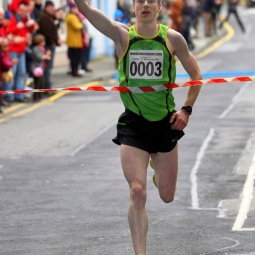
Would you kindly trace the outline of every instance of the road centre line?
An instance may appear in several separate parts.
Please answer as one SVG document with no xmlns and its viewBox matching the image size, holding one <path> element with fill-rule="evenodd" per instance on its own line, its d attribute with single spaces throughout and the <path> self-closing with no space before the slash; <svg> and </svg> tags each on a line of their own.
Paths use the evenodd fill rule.
<svg viewBox="0 0 255 255">
<path fill-rule="evenodd" d="M 250 86 L 251 82 L 246 82 L 239 90 L 236 95 L 231 99 L 232 103 L 221 113 L 222 114 L 217 117 L 220 119 L 221 119 L 225 118 L 228 113 L 235 107 L 238 102 L 239 99 L 245 90 Z"/>
<path fill-rule="evenodd" d="M 253 189 L 255 178 L 255 151 L 253 157 L 252 161 L 247 177 L 246 182 L 245 182 L 242 194 L 242 200 L 240 206 L 239 212 L 237 216 L 236 220 L 232 229 L 232 231 L 241 231 L 243 230 L 248 231 L 246 230 L 250 228 L 241 229 L 247 217 L 247 213 L 248 213 L 253 196 Z M 254 231 L 255 229 L 253 228 L 249 231 Z"/>
<path fill-rule="evenodd" d="M 215 132 L 214 128 L 211 128 L 200 149 L 196 157 L 196 161 L 191 171 L 190 177 L 191 183 L 191 195 L 192 205 L 192 209 L 199 209 L 199 203 L 197 187 L 197 173 L 201 163 L 201 161 L 209 144 L 213 137 Z"/>
</svg>

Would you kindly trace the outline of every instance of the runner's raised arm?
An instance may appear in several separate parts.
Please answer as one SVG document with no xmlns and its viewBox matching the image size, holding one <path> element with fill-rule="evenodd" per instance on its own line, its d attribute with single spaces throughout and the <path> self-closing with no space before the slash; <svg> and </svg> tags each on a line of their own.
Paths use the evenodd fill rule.
<svg viewBox="0 0 255 255">
<path fill-rule="evenodd" d="M 111 39 L 117 44 L 120 40 L 121 36 L 120 34 L 121 30 L 128 30 L 128 28 L 123 26 L 123 24 L 118 23 L 114 21 L 113 21 L 102 12 L 96 8 L 95 8 L 91 5 L 90 0 L 74 0 L 79 10 L 90 22 L 96 29 Z"/>
</svg>

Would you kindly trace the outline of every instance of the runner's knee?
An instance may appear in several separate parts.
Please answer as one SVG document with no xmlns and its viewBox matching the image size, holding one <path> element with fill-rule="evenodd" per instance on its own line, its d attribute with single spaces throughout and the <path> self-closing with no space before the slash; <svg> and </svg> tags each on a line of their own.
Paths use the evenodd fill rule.
<svg viewBox="0 0 255 255">
<path fill-rule="evenodd" d="M 141 184 L 135 184 L 131 186 L 130 195 L 131 199 L 134 203 L 138 203 L 145 204 L 146 200 L 146 191 L 142 186 Z"/>
<path fill-rule="evenodd" d="M 170 203 L 174 201 L 174 199 L 175 193 L 170 192 L 166 193 L 162 193 L 164 192 L 160 193 L 160 198 L 161 198 L 163 202 L 168 203 Z"/>
</svg>

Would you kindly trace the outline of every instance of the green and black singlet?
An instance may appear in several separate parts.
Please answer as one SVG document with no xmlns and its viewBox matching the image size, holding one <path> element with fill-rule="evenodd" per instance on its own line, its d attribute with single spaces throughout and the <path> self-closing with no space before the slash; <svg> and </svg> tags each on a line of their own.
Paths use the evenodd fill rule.
<svg viewBox="0 0 255 255">
<path fill-rule="evenodd" d="M 167 37 L 168 27 L 163 25 L 159 25 L 159 31 L 155 36 L 150 38 L 144 37 L 138 34 L 134 25 L 129 28 L 129 42 L 125 54 L 119 62 L 118 72 L 119 74 L 119 82 L 120 86 L 131 87 L 151 86 L 156 85 L 174 83 L 176 76 L 176 69 L 175 60 L 169 48 Z M 161 91 L 141 93 L 120 93 L 121 98 L 126 109 L 144 117 L 146 119 L 150 121 L 158 121 L 163 119 L 168 113 L 173 111 L 175 107 L 174 97 L 171 89 Z"/>
</svg>

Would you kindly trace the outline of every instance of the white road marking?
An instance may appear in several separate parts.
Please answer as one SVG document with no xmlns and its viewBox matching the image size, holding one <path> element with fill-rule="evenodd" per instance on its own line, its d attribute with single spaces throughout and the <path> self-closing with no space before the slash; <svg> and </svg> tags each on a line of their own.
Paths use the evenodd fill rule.
<svg viewBox="0 0 255 255">
<path fill-rule="evenodd" d="M 235 106 L 237 104 L 240 97 L 243 93 L 245 90 L 246 89 L 248 88 L 251 83 L 252 82 L 246 82 L 239 90 L 237 94 L 233 97 L 231 101 L 232 101 L 232 102 L 226 110 L 219 116 L 218 117 L 219 119 L 223 119 Z"/>
<path fill-rule="evenodd" d="M 191 208 L 187 208 L 191 210 L 205 211 L 217 211 L 220 209 L 216 208 L 195 208 L 189 207 Z"/>
<path fill-rule="evenodd" d="M 239 244 L 240 246 L 240 242 L 231 238 L 224 237 L 224 239 L 230 240 L 234 242 L 235 242 L 235 244 L 231 246 L 218 249 L 217 250 L 217 251 L 226 250 L 224 249 L 234 248 L 238 246 Z"/>
<path fill-rule="evenodd" d="M 220 213 L 216 216 L 219 218 L 225 218 L 226 217 L 225 212 L 228 210 L 226 209 L 222 209 L 223 204 L 225 200 L 221 200 L 218 205 L 218 213 Z"/>
<path fill-rule="evenodd" d="M 101 135 L 107 131 L 112 127 L 115 125 L 117 125 L 117 123 L 115 120 L 114 122 L 110 124 L 103 129 L 94 136 L 88 140 L 85 144 L 82 144 L 71 153 L 70 156 L 75 156 L 76 154 L 87 146 Z"/>
<path fill-rule="evenodd" d="M 250 36 L 252 32 L 253 26 L 250 24 L 249 23 L 246 27 L 246 32 L 244 38 L 248 40 L 250 39 Z"/>
<path fill-rule="evenodd" d="M 191 171 L 190 177 L 191 181 L 191 193 L 192 205 L 192 209 L 199 209 L 199 202 L 197 188 L 197 172 L 200 166 L 201 162 L 201 161 L 205 153 L 205 149 L 206 150 L 209 143 L 212 139 L 214 135 L 214 128 L 210 129 L 209 133 L 203 143 L 197 155 L 195 164 L 194 165 Z"/>
<path fill-rule="evenodd" d="M 236 220 L 232 229 L 234 231 L 247 231 L 247 229 L 242 229 L 242 227 L 247 217 L 247 213 L 248 213 L 253 196 L 253 189 L 255 177 L 255 151 L 254 154 L 252 161 L 247 177 L 246 181 L 244 185 L 242 196 L 242 199 L 238 215 L 237 216 Z M 253 230 L 255 229 L 251 230 L 249 231 L 255 231 Z"/>
<path fill-rule="evenodd" d="M 3 167 L 3 165 L 0 165 L 0 169 L 4 168 Z M 2 180 L 2 178 L 4 177 L 0 176 L 0 180 Z"/>
</svg>

